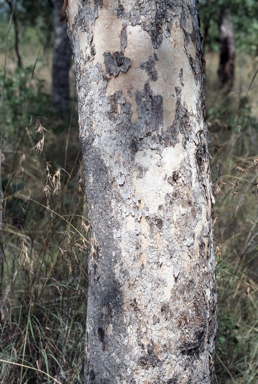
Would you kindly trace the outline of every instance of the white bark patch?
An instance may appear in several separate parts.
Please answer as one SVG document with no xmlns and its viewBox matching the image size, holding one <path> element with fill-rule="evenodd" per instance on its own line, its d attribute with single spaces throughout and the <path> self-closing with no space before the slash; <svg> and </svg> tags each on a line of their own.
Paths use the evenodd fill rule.
<svg viewBox="0 0 258 384">
<path fill-rule="evenodd" d="M 193 27 L 192 20 L 189 18 L 187 18 L 185 19 L 184 30 L 190 34 L 193 32 Z"/>
<path fill-rule="evenodd" d="M 196 57 L 196 50 L 194 45 L 192 41 L 190 41 L 187 46 L 187 52 L 195 61 Z"/>
<path fill-rule="evenodd" d="M 107 87 L 107 96 L 114 94 L 118 90 L 116 89 L 121 89 L 127 101 L 131 103 L 132 117 L 133 123 L 138 118 L 136 98 L 136 92 L 143 89 L 145 84 L 148 79 L 148 76 L 146 72 L 140 68 L 140 64 L 148 59 L 153 53 L 153 48 L 152 44 L 151 39 L 148 33 L 142 30 L 140 26 L 127 26 L 127 46 L 125 50 L 125 56 L 131 58 L 131 67 L 126 74 L 121 73 L 119 76 L 110 80 Z M 136 57 L 135 52 L 141 52 L 141 54 Z"/>
<path fill-rule="evenodd" d="M 136 93 L 144 88 L 145 83 L 148 81 L 148 74 L 140 67 L 142 63 L 146 61 L 155 53 L 157 58 L 155 65 L 158 75 L 158 80 L 154 81 L 150 80 L 150 87 L 154 95 L 161 95 L 163 98 L 163 124 L 164 130 L 173 123 L 176 112 L 176 99 L 175 88 L 179 87 L 183 88 L 182 96 L 182 103 L 188 106 L 190 113 L 195 110 L 198 94 L 198 90 L 193 79 L 192 72 L 187 55 L 182 55 L 181 47 L 184 43 L 183 31 L 177 29 L 173 35 L 173 40 L 164 40 L 160 47 L 154 51 L 150 36 L 146 31 L 142 30 L 140 26 L 127 26 L 127 45 L 124 54 L 131 59 L 131 66 L 128 73 L 120 73 L 118 77 L 113 77 L 109 80 L 106 92 L 107 96 L 113 95 L 118 89 L 121 89 L 126 100 L 131 104 L 132 116 L 132 122 L 136 121 L 138 117 L 136 98 Z M 105 29 L 100 28 L 101 23 L 96 22 L 94 30 L 94 40 L 98 53 L 95 57 L 95 62 L 99 61 L 103 66 L 104 62 L 103 52 L 115 52 L 120 50 L 120 37 L 116 32 L 122 30 L 122 22 L 109 12 L 104 10 L 101 15 L 105 13 Z M 182 69 L 183 77 L 180 78 L 180 73 L 179 69 Z M 135 52 L 142 52 L 139 56 L 135 56 Z"/>
<path fill-rule="evenodd" d="M 180 165 L 184 158 L 183 149 L 181 145 L 176 145 L 178 146 L 165 148 L 160 155 L 151 150 L 141 151 L 137 152 L 135 159 L 135 163 L 143 168 L 147 169 L 143 177 L 139 178 L 137 172 L 133 174 L 133 184 L 135 187 L 136 194 L 140 194 L 143 207 L 147 208 L 150 214 L 158 211 L 158 207 L 164 204 L 165 195 L 172 192 L 173 188 L 166 180 L 171 175 L 173 171 L 180 171 Z"/>
<path fill-rule="evenodd" d="M 141 233 L 142 241 L 142 248 L 140 249 L 145 250 L 149 245 L 148 240 L 147 240 L 149 236 L 149 226 L 144 216 L 142 216 L 140 222 Z"/>
<path fill-rule="evenodd" d="M 104 52 L 109 52 L 113 53 L 119 51 L 120 51 L 120 33 L 122 29 L 122 21 L 119 19 L 117 17 L 112 10 L 103 8 L 99 10 L 98 17 L 92 29 L 93 31 L 93 42 L 95 45 L 96 54 L 94 59 L 93 64 L 97 64 L 98 62 L 102 65 L 104 70 Z"/>
<path fill-rule="evenodd" d="M 80 49 L 83 54 L 84 58 L 88 56 L 90 53 L 90 46 L 88 44 L 87 34 L 83 31 L 78 31 L 78 32 L 79 39 Z"/>
<path fill-rule="evenodd" d="M 170 40 L 164 40 L 161 46 L 158 50 L 159 61 L 157 66 L 158 72 L 162 74 L 164 84 L 157 83 L 157 88 L 161 87 L 167 91 L 164 95 L 164 109 L 165 117 L 168 112 L 165 111 L 171 109 L 171 90 L 174 90 L 176 86 L 183 88 L 181 96 L 182 105 L 187 105 L 188 111 L 192 112 L 196 110 L 196 104 L 199 92 L 192 75 L 192 69 L 189 63 L 189 60 L 186 54 L 182 54 L 181 46 L 184 46 L 184 34 L 182 30 L 175 29 L 171 36 Z M 195 50 L 192 55 L 195 56 Z M 180 70 L 182 74 L 180 79 Z M 166 126 L 169 126 L 167 122 Z M 171 65 L 171 60 L 172 62 L 172 68 Z M 174 120 L 174 113 L 173 118 Z"/>
<path fill-rule="evenodd" d="M 68 20 L 70 29 L 74 22 L 74 18 L 77 16 L 79 8 L 81 7 L 81 1 L 79 0 L 68 0 L 68 4 L 69 16 Z"/>
<path fill-rule="evenodd" d="M 162 300 L 165 301 L 169 302 L 171 298 L 171 291 L 175 283 L 173 277 L 175 272 L 174 269 L 173 265 L 168 266 L 164 264 L 163 264 L 161 268 L 158 270 L 158 274 L 162 279 L 163 281 L 167 281 L 166 282 L 164 285 L 162 296 Z"/>
<path fill-rule="evenodd" d="M 150 87 L 155 95 L 161 95 L 163 99 L 163 126 L 165 130 L 174 121 L 176 110 L 176 106 L 175 87 L 183 87 L 182 98 L 182 103 L 188 106 L 190 112 L 195 110 L 198 94 L 187 55 L 182 53 L 181 47 L 184 45 L 184 34 L 182 30 L 176 28 L 170 40 L 165 39 L 158 49 L 154 49 L 150 35 L 138 25 L 134 26 L 127 26 L 127 46 L 124 52 L 125 56 L 131 59 L 131 66 L 128 73 L 120 73 L 117 77 L 113 77 L 109 80 L 106 92 L 107 96 L 113 95 L 120 88 L 127 101 L 131 104 L 132 116 L 132 122 L 136 121 L 138 117 L 136 98 L 137 91 L 141 91 L 148 80 L 148 74 L 141 68 L 141 64 L 149 59 L 155 53 L 157 59 L 155 65 L 158 75 L 158 81 L 150 81 Z M 104 69 L 104 52 L 108 52 L 112 53 L 121 51 L 121 32 L 123 27 L 123 23 L 115 14 L 111 7 L 99 9 L 99 14 L 93 27 L 93 42 L 95 45 L 96 54 L 92 64 L 100 63 Z M 188 55 L 193 50 L 191 57 L 194 57 L 195 52 L 193 44 L 191 42 L 187 48 Z M 80 37 L 81 47 L 87 47 L 87 43 L 81 35 Z M 134 52 L 141 52 L 138 56 Z"/>
<path fill-rule="evenodd" d="M 130 231 L 134 232 L 135 230 L 135 219 L 132 215 L 128 215 L 126 218 L 126 225 L 128 233 Z"/>
</svg>

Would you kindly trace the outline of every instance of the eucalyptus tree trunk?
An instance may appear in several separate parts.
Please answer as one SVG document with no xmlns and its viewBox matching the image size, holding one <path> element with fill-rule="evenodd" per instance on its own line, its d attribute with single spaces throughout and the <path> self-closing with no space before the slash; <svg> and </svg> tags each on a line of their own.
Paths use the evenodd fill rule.
<svg viewBox="0 0 258 384">
<path fill-rule="evenodd" d="M 60 14 L 63 2 L 63 0 L 53 0 L 54 8 L 54 26 L 55 36 L 53 53 L 52 76 L 52 100 L 54 112 L 58 113 L 62 118 L 68 118 L 70 113 L 69 82 L 69 74 L 71 59 L 71 51 L 69 39 L 67 33 L 67 28 L 66 23 L 60 22 Z"/>
<path fill-rule="evenodd" d="M 92 247 L 88 269 L 89 279 L 85 376 L 85 383 L 125 384 L 130 383 L 203 384 L 212 382 L 214 342 L 216 327 L 215 309 L 216 295 L 212 241 L 211 190 L 206 126 L 204 122 L 204 106 L 202 57 L 198 18 L 197 1 L 125 0 L 89 0 L 85 3 L 79 0 L 68 3 L 68 23 L 76 69 L 79 110 L 80 137 L 84 159 L 89 221 L 92 227 Z"/>
</svg>

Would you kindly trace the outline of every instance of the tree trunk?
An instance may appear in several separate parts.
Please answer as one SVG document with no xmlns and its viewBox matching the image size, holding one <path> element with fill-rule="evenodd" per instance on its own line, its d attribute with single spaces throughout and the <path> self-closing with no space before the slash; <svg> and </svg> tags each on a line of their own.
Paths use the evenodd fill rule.
<svg viewBox="0 0 258 384">
<path fill-rule="evenodd" d="M 71 58 L 71 51 L 69 39 L 67 33 L 67 27 L 65 22 L 60 22 L 60 14 L 63 2 L 63 0 L 54 0 L 54 23 L 55 37 L 53 54 L 52 77 L 52 99 L 54 112 L 58 113 L 62 118 L 68 118 L 70 113 L 69 102 L 69 73 Z"/>
<path fill-rule="evenodd" d="M 90 0 L 69 2 L 68 21 L 75 62 L 79 108 L 80 138 L 83 150 L 89 218 L 92 228 L 92 250 L 89 259 L 89 278 L 85 383 L 105 384 L 150 383 L 194 383 L 203 384 L 212 382 L 214 342 L 216 327 L 215 309 L 216 293 L 212 242 L 211 197 L 207 128 L 204 122 L 204 107 L 202 57 L 198 18 L 197 1 L 125 0 Z"/>
<path fill-rule="evenodd" d="M 219 27 L 220 33 L 220 59 L 218 71 L 219 85 L 221 89 L 225 89 L 228 93 L 232 89 L 234 81 L 235 54 L 235 43 L 233 25 L 228 14 L 227 10 L 223 8 L 221 12 L 221 18 Z"/>
<path fill-rule="evenodd" d="M 14 46 L 15 52 L 17 59 L 17 64 L 18 68 L 22 68 L 23 66 L 22 64 L 22 60 L 19 48 L 20 47 L 19 36 L 19 28 L 16 7 L 16 2 L 14 2 L 10 0 L 6 0 L 6 3 L 9 5 L 11 13 L 12 13 L 12 19 L 14 27 Z"/>
</svg>

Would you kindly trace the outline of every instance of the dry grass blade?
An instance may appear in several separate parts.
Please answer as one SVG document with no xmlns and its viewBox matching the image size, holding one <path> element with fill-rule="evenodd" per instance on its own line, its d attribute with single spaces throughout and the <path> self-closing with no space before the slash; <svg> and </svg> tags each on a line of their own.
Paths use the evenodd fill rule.
<svg viewBox="0 0 258 384">
<path fill-rule="evenodd" d="M 22 368 L 25 368 L 36 371 L 41 373 L 45 376 L 49 378 L 54 381 L 54 382 L 58 384 L 62 384 L 61 382 L 57 380 L 53 377 L 47 373 L 37 368 L 31 367 L 24 364 L 20 364 L 15 362 L 11 362 L 3 359 L 0 359 L 0 362 L 10 364 L 16 366 L 18 366 Z"/>
</svg>

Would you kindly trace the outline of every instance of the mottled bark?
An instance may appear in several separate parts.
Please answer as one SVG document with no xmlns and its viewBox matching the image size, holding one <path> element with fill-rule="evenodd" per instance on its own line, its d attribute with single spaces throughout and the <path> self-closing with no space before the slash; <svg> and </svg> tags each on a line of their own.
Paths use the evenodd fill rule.
<svg viewBox="0 0 258 384">
<path fill-rule="evenodd" d="M 60 22 L 60 14 L 63 3 L 63 0 L 54 0 L 54 23 L 55 37 L 53 54 L 52 77 L 52 99 L 54 112 L 58 113 L 62 118 L 68 118 L 70 113 L 69 102 L 69 73 L 71 58 L 71 50 L 69 40 L 67 33 L 67 27 L 65 22 Z"/>
<path fill-rule="evenodd" d="M 227 92 L 231 90 L 234 82 L 235 55 L 235 43 L 233 25 L 228 14 L 227 10 L 223 8 L 221 12 L 221 16 L 219 28 L 220 32 L 220 59 L 218 71 L 219 84 L 220 88 L 224 88 Z"/>
<path fill-rule="evenodd" d="M 216 332 L 214 258 L 212 245 L 211 194 L 207 130 L 204 120 L 203 78 L 197 1 L 125 0 L 91 0 L 84 2 L 79 0 L 68 3 L 68 22 L 75 61 L 79 110 L 80 138 L 83 150 L 89 218 L 92 228 L 92 250 L 89 260 L 89 283 L 85 383 L 109 383 L 204 384 L 212 382 L 214 342 Z"/>
</svg>

